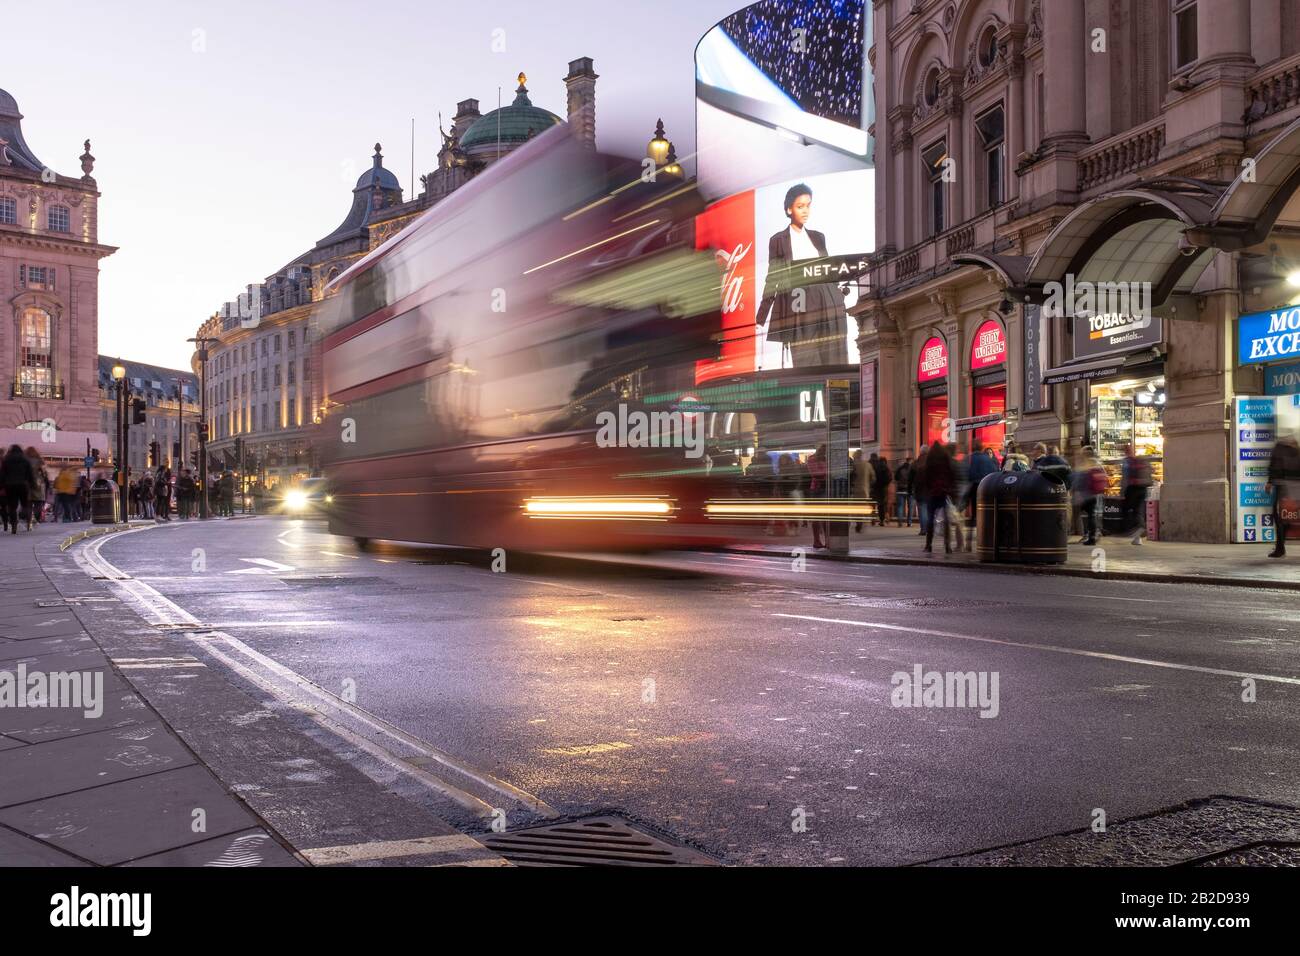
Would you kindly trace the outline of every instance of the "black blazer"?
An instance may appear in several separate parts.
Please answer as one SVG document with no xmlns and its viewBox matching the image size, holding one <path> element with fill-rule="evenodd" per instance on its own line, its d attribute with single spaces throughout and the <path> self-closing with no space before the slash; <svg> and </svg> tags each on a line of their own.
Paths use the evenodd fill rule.
<svg viewBox="0 0 1300 956">
<path fill-rule="evenodd" d="M 798 319 L 791 307 L 789 293 L 772 277 L 792 264 L 793 258 L 791 238 L 788 227 L 769 237 L 768 277 L 765 281 L 764 297 L 756 319 L 760 325 L 766 316 L 769 304 L 773 307 L 768 330 L 768 338 L 774 341 L 792 341 L 796 334 Z M 808 237 L 821 257 L 826 257 L 828 253 L 824 234 L 816 230 L 806 229 Z"/>
</svg>

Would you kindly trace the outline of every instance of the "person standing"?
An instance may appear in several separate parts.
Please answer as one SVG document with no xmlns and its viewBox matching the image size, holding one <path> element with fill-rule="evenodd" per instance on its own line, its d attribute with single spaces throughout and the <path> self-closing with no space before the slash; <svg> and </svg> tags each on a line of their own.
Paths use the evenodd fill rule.
<svg viewBox="0 0 1300 956">
<path fill-rule="evenodd" d="M 954 492 L 956 478 L 952 461 L 943 443 L 935 442 L 928 451 L 924 470 L 925 478 L 924 482 L 928 519 L 925 525 L 925 552 L 931 554 L 935 523 L 944 518 L 944 539 L 945 553 L 951 553 L 952 549 L 949 540 L 949 522 L 945 518 L 950 495 Z"/>
<path fill-rule="evenodd" d="M 158 520 L 165 521 L 170 521 L 171 481 L 171 473 L 169 468 L 165 468 L 156 476 L 155 483 L 156 515 Z"/>
<path fill-rule="evenodd" d="M 807 467 L 809 478 L 808 487 L 809 497 L 814 500 L 824 498 L 827 490 L 827 454 L 826 445 L 822 445 L 808 458 Z M 820 520 L 812 520 L 813 549 L 824 549 L 829 547 L 828 523 Z"/>
<path fill-rule="evenodd" d="M 176 493 L 179 515 L 182 520 L 187 520 L 192 516 L 195 493 L 195 483 L 189 469 L 183 469 L 181 474 L 176 483 Z"/>
<path fill-rule="evenodd" d="M 1122 467 L 1123 514 L 1125 533 L 1132 532 L 1132 545 L 1142 545 L 1142 540 L 1147 534 L 1145 524 L 1146 501 L 1152 481 L 1150 464 L 1136 454 L 1133 445 L 1128 443 L 1125 447 L 1125 455 Z"/>
<path fill-rule="evenodd" d="M 233 517 L 234 513 L 235 480 L 233 474 L 230 470 L 226 470 L 221 477 L 219 491 L 222 516 Z"/>
<path fill-rule="evenodd" d="M 889 495 L 889 490 L 893 480 L 893 476 L 887 458 L 882 456 L 878 458 L 873 453 L 873 481 L 872 488 L 877 514 L 877 524 L 881 527 L 885 526 L 888 512 L 887 507 Z"/>
<path fill-rule="evenodd" d="M 912 489 L 913 473 L 912 460 L 909 454 L 894 472 L 894 480 L 897 501 L 896 516 L 899 527 L 903 526 L 905 517 L 907 527 L 911 527 L 913 512 L 913 500 Z"/>
<path fill-rule="evenodd" d="M 12 444 L 0 462 L 0 483 L 4 488 L 5 526 L 13 534 L 17 534 L 20 514 L 27 508 L 31 488 L 34 480 L 30 461 L 19 445 Z"/>
<path fill-rule="evenodd" d="M 926 471 L 929 452 L 928 446 L 922 445 L 913 466 L 912 473 L 912 493 L 918 508 L 918 522 L 920 526 L 919 535 L 924 537 L 929 521 L 929 513 L 927 479 Z"/>
<path fill-rule="evenodd" d="M 1276 538 L 1274 548 L 1268 555 L 1272 558 L 1285 557 L 1285 546 L 1288 524 L 1284 517 L 1284 502 L 1300 488 L 1300 450 L 1293 435 L 1279 436 L 1270 456 L 1269 465 L 1267 491 L 1271 492 L 1273 522 Z"/>
<path fill-rule="evenodd" d="M 37 449 L 33 446 L 28 446 L 24 452 L 28 459 L 32 469 L 32 479 L 30 488 L 26 519 L 28 529 L 43 520 L 46 501 L 49 489 L 49 482 L 42 457 Z"/>
<path fill-rule="evenodd" d="M 76 499 L 79 489 L 79 470 L 71 465 L 60 470 L 54 484 L 55 498 L 55 511 L 54 518 L 56 522 L 68 523 L 76 520 Z"/>
</svg>

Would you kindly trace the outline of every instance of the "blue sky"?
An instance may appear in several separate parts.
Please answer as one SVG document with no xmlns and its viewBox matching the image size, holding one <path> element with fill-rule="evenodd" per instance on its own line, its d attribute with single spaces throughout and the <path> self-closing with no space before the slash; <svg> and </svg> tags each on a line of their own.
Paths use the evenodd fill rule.
<svg viewBox="0 0 1300 956">
<path fill-rule="evenodd" d="M 383 142 L 386 161 L 410 196 L 410 120 L 416 118 L 416 177 L 432 168 L 438 143 L 437 112 L 448 122 L 459 99 L 478 98 L 484 111 L 495 107 L 498 85 L 508 102 L 520 71 L 528 73 L 532 101 L 564 116 L 566 64 L 577 56 L 593 56 L 597 73 L 597 133 L 602 149 L 639 154 L 660 116 L 682 155 L 694 146 L 693 48 L 701 34 L 745 0 L 477 0 L 473 3 L 438 0 L 262 0 L 132 0 L 128 3 L 47 1 L 27 15 L 21 41 L 7 45 L 0 82 L 19 102 L 26 139 L 42 162 L 66 175 L 78 176 L 82 141 L 90 137 L 101 191 L 100 240 L 121 250 L 100 264 L 100 351 L 173 367 L 188 367 L 187 337 L 223 302 L 293 258 L 343 221 L 355 178 L 369 165 L 374 142 Z M 504 30 L 505 52 L 492 52 L 493 30 Z"/>
</svg>

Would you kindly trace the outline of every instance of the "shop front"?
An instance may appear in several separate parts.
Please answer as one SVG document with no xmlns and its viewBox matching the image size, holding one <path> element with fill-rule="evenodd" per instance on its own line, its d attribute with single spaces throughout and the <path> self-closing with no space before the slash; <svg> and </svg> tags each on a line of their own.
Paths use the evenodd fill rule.
<svg viewBox="0 0 1300 956">
<path fill-rule="evenodd" d="M 1233 403 L 1232 439 L 1233 479 L 1233 541 L 1244 543 L 1276 543 L 1272 495 L 1269 485 L 1268 467 L 1274 445 L 1280 440 L 1300 437 L 1300 346 L 1300 306 L 1288 305 L 1278 309 L 1242 315 L 1237 322 L 1238 363 L 1242 366 L 1260 366 L 1264 395 L 1237 396 Z M 1300 538 L 1300 521 L 1290 516 L 1288 538 Z M 1296 511 L 1295 500 L 1282 501 L 1283 513 Z"/>
<path fill-rule="evenodd" d="M 1004 443 L 1006 429 L 1005 416 L 1007 408 L 1007 341 L 1004 327 L 997 320 L 989 319 L 980 325 L 976 332 L 971 350 L 969 364 L 971 375 L 971 423 L 980 427 L 972 427 L 972 441 L 978 440 L 984 447 L 1000 448 Z M 990 423 L 980 425 L 984 420 Z"/>
<path fill-rule="evenodd" d="M 1103 506 L 1107 530 L 1123 530 L 1123 462 L 1130 448 L 1149 465 L 1153 484 L 1148 497 L 1149 512 L 1156 515 L 1165 462 L 1164 413 L 1168 398 L 1164 352 L 1164 327 L 1159 316 L 1075 316 L 1070 324 L 1072 361 L 1047 373 L 1043 380 L 1046 386 L 1071 383 L 1087 390 L 1087 412 L 1083 442 L 1093 448 L 1108 477 Z M 1147 518 L 1149 528 L 1159 526 L 1154 517 Z"/>
<path fill-rule="evenodd" d="M 916 376 L 919 398 L 919 444 L 929 445 L 951 439 L 948 382 L 949 357 L 947 347 L 942 337 L 935 335 L 927 339 L 921 347 Z"/>
</svg>

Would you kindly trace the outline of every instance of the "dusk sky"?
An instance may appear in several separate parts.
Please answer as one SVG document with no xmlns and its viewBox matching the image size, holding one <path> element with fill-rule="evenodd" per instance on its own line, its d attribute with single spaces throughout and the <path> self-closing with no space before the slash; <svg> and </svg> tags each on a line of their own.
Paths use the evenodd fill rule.
<svg viewBox="0 0 1300 956">
<path fill-rule="evenodd" d="M 415 181 L 436 162 L 438 110 L 448 126 L 458 100 L 477 97 L 484 113 L 496 107 L 498 85 L 509 103 L 520 71 L 526 72 L 532 102 L 564 116 L 567 63 L 578 56 L 593 56 L 597 73 L 597 135 L 603 150 L 641 153 L 660 115 L 682 156 L 694 149 L 693 45 L 713 23 L 742 5 L 744 0 L 622 0 L 615 6 L 593 0 L 482 0 L 472 3 L 408 0 L 293 2 L 142 0 L 116 4 L 46 0 L 35 23 L 76 25 L 8 46 L 0 83 L 19 103 L 26 140 L 41 161 L 64 175 L 78 176 L 83 139 L 90 138 L 101 192 L 100 241 L 120 249 L 100 264 L 100 352 L 180 368 L 190 367 L 186 338 L 225 301 L 290 261 L 339 224 L 347 213 L 355 180 L 368 165 L 376 140 L 410 199 L 410 123 L 415 117 Z M 505 53 L 492 52 L 493 31 L 504 30 Z"/>
</svg>

